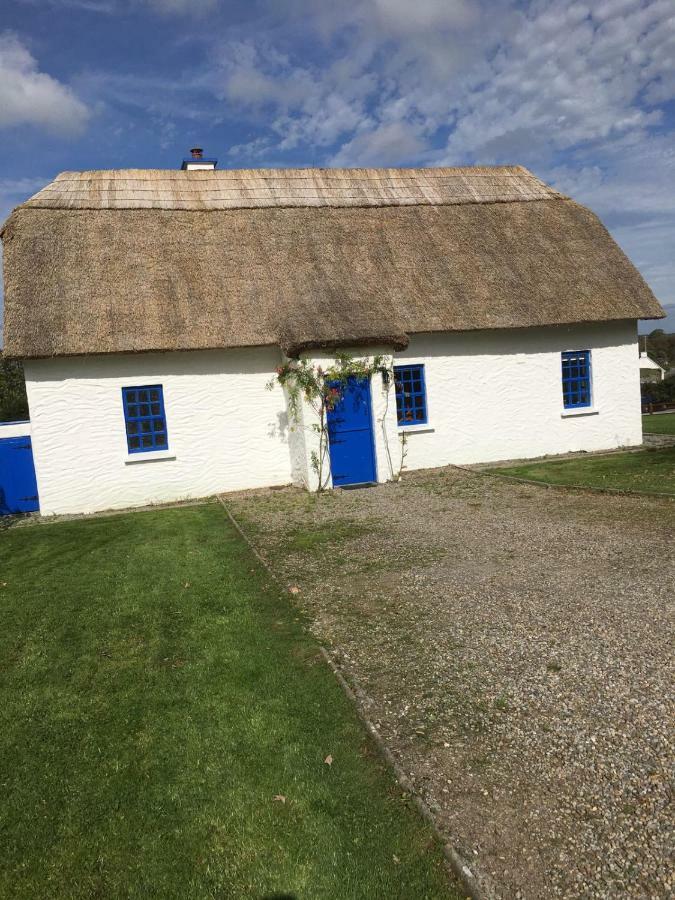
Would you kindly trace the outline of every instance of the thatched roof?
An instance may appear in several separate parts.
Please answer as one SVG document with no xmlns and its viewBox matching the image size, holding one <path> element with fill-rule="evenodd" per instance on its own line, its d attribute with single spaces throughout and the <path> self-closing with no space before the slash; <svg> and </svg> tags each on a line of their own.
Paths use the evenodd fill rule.
<svg viewBox="0 0 675 900">
<path fill-rule="evenodd" d="M 290 354 L 306 347 L 382 342 L 404 347 L 410 333 L 520 327 L 631 318 L 658 318 L 665 315 L 644 281 L 593 214 L 549 188 L 521 167 L 468 169 L 179 171 L 66 172 L 12 214 L 5 226 L 5 352 L 22 357 L 280 344 Z"/>
</svg>

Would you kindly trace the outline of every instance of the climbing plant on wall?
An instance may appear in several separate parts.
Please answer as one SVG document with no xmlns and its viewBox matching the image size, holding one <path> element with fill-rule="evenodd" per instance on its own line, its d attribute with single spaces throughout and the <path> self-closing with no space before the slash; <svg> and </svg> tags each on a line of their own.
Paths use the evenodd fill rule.
<svg viewBox="0 0 675 900">
<path fill-rule="evenodd" d="M 270 390 L 277 383 L 286 390 L 290 415 L 295 425 L 300 423 L 301 401 L 306 401 L 316 415 L 317 420 L 309 428 L 320 437 L 318 450 L 312 450 L 310 458 L 312 467 L 317 476 L 317 492 L 323 491 L 328 483 L 329 470 L 328 463 L 328 412 L 336 407 L 344 395 L 345 388 L 350 379 L 368 379 L 377 372 L 383 374 L 386 387 L 394 380 L 390 357 L 376 356 L 370 360 L 358 359 L 346 353 L 338 353 L 332 365 L 326 368 L 304 359 L 289 360 L 277 368 L 275 377 L 267 384 Z"/>
</svg>

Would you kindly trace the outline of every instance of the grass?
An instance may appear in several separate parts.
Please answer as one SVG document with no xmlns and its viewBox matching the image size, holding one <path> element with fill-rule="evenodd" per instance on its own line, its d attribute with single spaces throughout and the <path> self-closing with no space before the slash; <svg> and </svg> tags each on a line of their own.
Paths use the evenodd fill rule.
<svg viewBox="0 0 675 900">
<path fill-rule="evenodd" d="M 648 415 L 642 415 L 642 425 L 644 433 L 663 434 L 675 434 L 675 413 L 662 413 L 664 414 Z"/>
<path fill-rule="evenodd" d="M 302 898 L 456 898 L 432 834 L 384 767 L 292 606 L 260 570 L 216 504 L 4 530 L 0 535 L 0 788 L 0 896 L 16 898 L 186 898 L 293 897 Z"/>
<path fill-rule="evenodd" d="M 532 480 L 562 485 L 578 485 L 591 487 L 675 494 L 675 448 L 620 453 L 604 456 L 577 457 L 572 459 L 536 462 L 485 470 Z"/>
</svg>

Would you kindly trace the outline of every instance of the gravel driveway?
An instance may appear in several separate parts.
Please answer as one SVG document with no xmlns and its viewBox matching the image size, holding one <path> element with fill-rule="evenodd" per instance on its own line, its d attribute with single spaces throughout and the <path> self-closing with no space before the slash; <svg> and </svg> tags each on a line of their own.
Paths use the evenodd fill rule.
<svg viewBox="0 0 675 900">
<path fill-rule="evenodd" d="M 369 698 L 367 712 L 461 854 L 470 861 L 488 894 L 500 897 L 672 897 L 673 720 L 672 663 L 675 503 L 668 500 L 563 492 L 447 469 L 408 474 L 402 483 L 315 497 L 290 489 L 227 496 L 227 502 L 251 538 L 285 581 L 301 588 L 295 596 L 349 678 L 356 679 Z"/>
</svg>

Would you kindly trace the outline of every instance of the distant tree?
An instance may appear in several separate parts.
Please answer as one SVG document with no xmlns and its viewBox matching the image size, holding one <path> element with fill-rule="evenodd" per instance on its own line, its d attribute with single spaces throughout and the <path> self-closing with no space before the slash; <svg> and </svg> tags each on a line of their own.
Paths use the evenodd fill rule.
<svg viewBox="0 0 675 900">
<path fill-rule="evenodd" d="M 15 421 L 28 419 L 29 412 L 25 386 L 23 367 L 19 361 L 4 358 L 0 351 L 0 422 Z"/>
<path fill-rule="evenodd" d="M 648 355 L 667 370 L 675 365 L 675 334 L 664 333 L 663 329 L 658 328 L 654 330 L 646 336 L 646 343 Z M 640 350 L 644 349 L 645 341 L 645 336 L 640 337 Z"/>
</svg>

